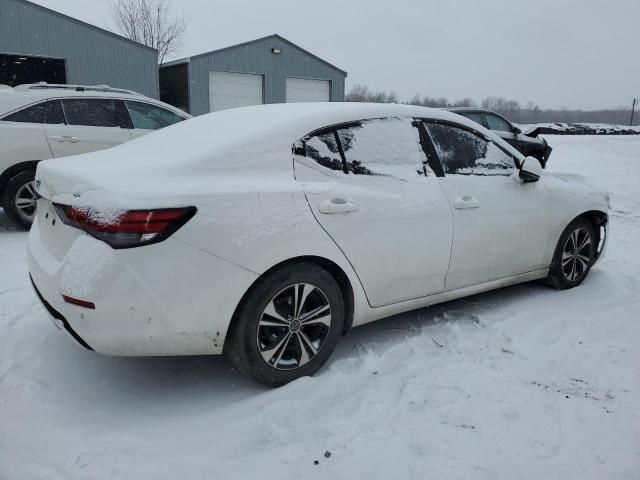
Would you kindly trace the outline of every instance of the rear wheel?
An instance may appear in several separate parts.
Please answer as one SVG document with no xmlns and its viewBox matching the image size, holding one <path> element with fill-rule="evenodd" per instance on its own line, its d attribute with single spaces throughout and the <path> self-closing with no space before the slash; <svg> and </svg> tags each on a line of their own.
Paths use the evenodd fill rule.
<svg viewBox="0 0 640 480">
<path fill-rule="evenodd" d="M 556 248 L 548 279 L 548 283 L 552 286 L 559 289 L 567 289 L 580 285 L 587 275 L 594 261 L 597 246 L 594 228 L 589 221 L 582 217 L 576 219 L 569 224 L 563 232 Z"/>
<path fill-rule="evenodd" d="M 19 173 L 10 179 L 5 188 L 2 202 L 6 215 L 15 223 L 25 229 L 29 229 L 35 218 L 37 202 L 37 197 L 35 187 L 35 171 L 31 170 L 27 170 Z"/>
<path fill-rule="evenodd" d="M 312 263 L 303 262 L 286 266 L 267 275 L 254 286 L 239 308 L 225 344 L 225 353 L 236 367 L 259 382 L 273 387 L 282 385 L 302 376 L 312 375 L 324 364 L 334 349 L 343 328 L 344 316 L 344 302 L 338 283 L 327 271 Z"/>
</svg>

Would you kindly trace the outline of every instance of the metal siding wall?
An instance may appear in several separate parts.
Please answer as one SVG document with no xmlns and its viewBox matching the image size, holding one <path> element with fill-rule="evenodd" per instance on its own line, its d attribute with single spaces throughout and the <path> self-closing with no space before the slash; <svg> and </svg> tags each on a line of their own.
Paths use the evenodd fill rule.
<svg viewBox="0 0 640 480">
<path fill-rule="evenodd" d="M 67 82 L 81 84 L 105 84 L 115 87 L 131 89 L 154 98 L 159 98 L 157 56 L 155 51 L 137 45 L 104 32 L 46 11 L 33 5 L 16 0 L 0 0 L 0 52 L 13 53 L 61 58 L 66 59 Z"/>
<path fill-rule="evenodd" d="M 344 101 L 344 74 L 278 38 L 268 38 L 262 41 L 243 46 L 234 47 L 220 52 L 191 57 L 189 65 L 190 97 L 191 115 L 199 115 L 209 112 L 209 90 L 208 79 L 209 71 L 221 71 L 260 74 L 264 76 L 264 103 L 281 103 L 285 101 L 285 77 L 307 78 L 331 81 L 331 101 Z M 281 54 L 277 55 L 271 53 L 271 48 L 281 48 Z"/>
</svg>

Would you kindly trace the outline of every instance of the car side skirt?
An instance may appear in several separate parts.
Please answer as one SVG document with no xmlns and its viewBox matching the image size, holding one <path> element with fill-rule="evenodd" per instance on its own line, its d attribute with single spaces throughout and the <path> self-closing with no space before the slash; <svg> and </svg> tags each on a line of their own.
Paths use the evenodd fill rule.
<svg viewBox="0 0 640 480">
<path fill-rule="evenodd" d="M 363 315 L 358 318 L 354 319 L 354 326 L 365 324 L 379 319 L 413 310 L 430 306 L 489 291 L 531 281 L 547 278 L 549 272 L 549 268 L 546 268 L 483 283 L 450 291 L 440 293 L 417 299 L 377 308 L 370 310 L 368 315 Z"/>
</svg>

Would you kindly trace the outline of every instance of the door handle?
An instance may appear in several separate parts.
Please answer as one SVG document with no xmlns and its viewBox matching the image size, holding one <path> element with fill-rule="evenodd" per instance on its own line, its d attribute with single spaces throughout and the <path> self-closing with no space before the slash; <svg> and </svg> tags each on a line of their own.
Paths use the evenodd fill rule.
<svg viewBox="0 0 640 480">
<path fill-rule="evenodd" d="M 454 200 L 454 207 L 457 209 L 472 209 L 480 207 L 480 202 L 475 198 L 471 196 L 466 195 L 462 197 L 456 197 Z"/>
<path fill-rule="evenodd" d="M 75 143 L 79 142 L 79 138 L 78 137 L 68 136 L 51 136 L 50 138 L 58 142 L 66 142 Z"/>
<path fill-rule="evenodd" d="M 334 198 L 332 199 L 326 199 L 321 201 L 319 205 L 319 212 L 325 214 L 346 213 L 355 211 L 358 209 L 358 205 L 353 201 L 349 199 L 339 198 Z"/>
</svg>

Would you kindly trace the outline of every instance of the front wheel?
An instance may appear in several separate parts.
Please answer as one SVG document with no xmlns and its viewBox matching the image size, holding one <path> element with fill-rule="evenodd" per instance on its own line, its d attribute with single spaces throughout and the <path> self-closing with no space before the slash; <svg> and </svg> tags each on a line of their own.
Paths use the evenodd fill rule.
<svg viewBox="0 0 640 480">
<path fill-rule="evenodd" d="M 580 285 L 589 272 L 594 262 L 597 246 L 594 228 L 590 222 L 584 218 L 577 218 L 568 225 L 563 232 L 558 242 L 550 270 L 548 282 L 551 286 L 560 289 L 567 289 Z"/>
<path fill-rule="evenodd" d="M 11 178 L 7 184 L 3 195 L 2 202 L 6 215 L 16 224 L 27 230 L 31 227 L 36 215 L 37 197 L 35 186 L 35 171 L 31 170 L 27 170 L 19 173 Z"/>
<path fill-rule="evenodd" d="M 283 385 L 297 378 L 315 373 L 326 361 L 335 347 L 342 331 L 344 320 L 344 301 L 339 285 L 330 273 L 313 263 L 302 262 L 289 265 L 268 274 L 257 283 L 247 295 L 236 314 L 225 344 L 225 353 L 236 367 L 259 382 L 272 387 Z"/>
</svg>

